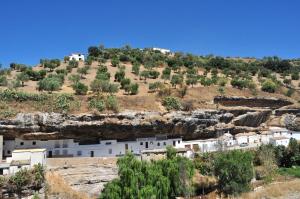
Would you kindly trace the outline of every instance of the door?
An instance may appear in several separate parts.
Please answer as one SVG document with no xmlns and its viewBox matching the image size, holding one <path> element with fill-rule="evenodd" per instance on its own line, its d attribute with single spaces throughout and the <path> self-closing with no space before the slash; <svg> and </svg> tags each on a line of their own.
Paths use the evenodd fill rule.
<svg viewBox="0 0 300 199">
<path fill-rule="evenodd" d="M 48 157 L 51 158 L 52 158 L 52 151 L 49 151 L 48 153 Z"/>
<path fill-rule="evenodd" d="M 148 142 L 145 142 L 146 146 L 145 144 L 145 148 L 148 148 Z"/>
<path fill-rule="evenodd" d="M 94 151 L 90 151 L 90 157 L 94 157 Z"/>
</svg>

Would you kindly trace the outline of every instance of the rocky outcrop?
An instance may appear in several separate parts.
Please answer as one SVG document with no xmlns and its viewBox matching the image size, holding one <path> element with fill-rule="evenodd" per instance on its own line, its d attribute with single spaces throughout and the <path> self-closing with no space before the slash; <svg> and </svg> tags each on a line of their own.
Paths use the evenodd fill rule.
<svg viewBox="0 0 300 199">
<path fill-rule="evenodd" d="M 293 103 L 285 99 L 273 98 L 268 98 L 254 97 L 250 98 L 242 97 L 237 97 L 233 96 L 233 97 L 222 96 L 218 96 L 214 98 L 214 103 L 223 105 L 224 106 L 236 106 L 255 107 L 261 107 L 275 109 L 285 106 L 290 105 L 294 104 Z"/>
<path fill-rule="evenodd" d="M 284 116 L 284 122 L 286 126 L 289 130 L 298 131 L 300 131 L 300 116 L 292 115 L 293 114 L 288 114 Z"/>
<path fill-rule="evenodd" d="M 281 116 L 285 114 L 293 114 L 295 115 L 300 114 L 300 108 L 296 109 L 296 108 L 292 109 L 281 109 L 275 110 L 275 115 L 277 116 Z"/>
<path fill-rule="evenodd" d="M 173 112 L 166 114 L 155 112 L 125 112 L 117 114 L 105 114 L 95 115 L 91 114 L 71 115 L 65 115 L 57 113 L 21 113 L 14 119 L 0 121 L 0 133 L 7 139 L 12 139 L 17 137 L 25 139 L 59 139 L 68 138 L 84 140 L 100 139 L 109 139 L 128 140 L 140 137 L 148 137 L 160 134 L 165 134 L 171 137 L 176 137 L 181 136 L 185 139 L 210 138 L 216 137 L 224 132 L 231 131 L 233 127 L 227 124 L 233 119 L 233 114 L 220 111 L 210 110 L 197 110 L 190 113 L 182 112 Z"/>
<path fill-rule="evenodd" d="M 260 126 L 260 125 L 268 120 L 272 112 L 269 110 L 265 110 L 267 111 L 251 112 L 247 113 L 239 116 L 233 119 L 232 123 L 236 126 L 256 127 Z"/>
</svg>

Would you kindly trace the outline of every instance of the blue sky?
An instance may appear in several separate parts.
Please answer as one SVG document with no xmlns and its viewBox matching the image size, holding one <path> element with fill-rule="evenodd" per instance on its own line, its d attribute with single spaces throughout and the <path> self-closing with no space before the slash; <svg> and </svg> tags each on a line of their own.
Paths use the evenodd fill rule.
<svg viewBox="0 0 300 199">
<path fill-rule="evenodd" d="M 128 44 L 134 47 L 159 47 L 168 48 L 174 51 L 180 51 L 203 55 L 212 54 L 226 56 L 249 56 L 260 57 L 277 55 L 284 58 L 300 58 L 300 1 L 294 0 L 166 0 L 81 0 L 1 0 L 0 5 L 0 63 L 7 65 L 11 62 L 16 62 L 34 65 L 39 62 L 39 58 L 60 58 L 72 52 L 86 52 L 89 46 L 103 44 L 107 47 L 118 47 Z"/>
</svg>

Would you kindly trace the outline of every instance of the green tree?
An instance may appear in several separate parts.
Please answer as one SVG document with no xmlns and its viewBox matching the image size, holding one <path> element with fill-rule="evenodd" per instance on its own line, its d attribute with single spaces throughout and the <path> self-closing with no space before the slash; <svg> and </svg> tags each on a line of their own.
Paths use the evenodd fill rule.
<svg viewBox="0 0 300 199">
<path fill-rule="evenodd" d="M 64 59 L 64 63 L 68 63 L 66 62 L 70 61 L 70 57 L 69 56 L 65 56 Z"/>
<path fill-rule="evenodd" d="M 29 80 L 29 76 L 24 72 L 22 72 L 17 75 L 17 79 L 21 82 L 22 87 L 24 87 L 24 82 L 28 81 Z"/>
<path fill-rule="evenodd" d="M 261 90 L 266 92 L 273 93 L 277 90 L 277 85 L 273 80 L 269 79 L 268 79 L 264 81 L 262 85 Z"/>
<path fill-rule="evenodd" d="M 131 80 L 128 78 L 124 78 L 123 80 L 122 78 L 120 85 L 121 83 L 121 89 L 125 89 L 125 87 L 131 84 Z"/>
<path fill-rule="evenodd" d="M 60 79 L 56 77 L 48 77 L 43 79 L 38 82 L 38 88 L 40 91 L 44 90 L 49 92 L 52 93 L 54 91 L 56 91 L 60 89 L 62 85 L 62 83 Z"/>
<path fill-rule="evenodd" d="M 244 152 L 240 150 L 231 150 L 233 151 L 223 152 L 217 155 L 214 164 L 214 174 L 218 177 L 219 181 L 219 189 L 226 194 L 238 194 L 250 190 L 250 183 L 253 177 L 253 158 L 251 152 Z"/>
<path fill-rule="evenodd" d="M 88 86 L 87 86 L 84 84 L 80 82 L 77 82 L 73 84 L 72 87 L 75 92 L 76 95 L 86 95 L 88 90 Z"/>
<path fill-rule="evenodd" d="M 114 68 L 115 67 L 119 66 L 120 61 L 117 57 L 114 57 L 113 59 L 112 57 L 111 64 Z"/>
<path fill-rule="evenodd" d="M 176 85 L 179 85 L 183 83 L 183 79 L 182 75 L 178 75 L 176 74 L 172 76 L 171 81 L 172 86 L 176 88 Z"/>
<path fill-rule="evenodd" d="M 140 69 L 140 64 L 138 62 L 134 62 L 132 66 L 132 73 L 136 74 L 134 75 L 139 75 Z"/>
<path fill-rule="evenodd" d="M 164 84 L 165 82 L 165 81 L 170 79 L 171 73 L 171 68 L 167 67 L 162 71 L 162 73 L 161 78 L 164 79 Z"/>
<path fill-rule="evenodd" d="M 121 69 L 122 70 L 117 71 L 115 74 L 115 81 L 119 82 L 123 81 L 121 80 L 125 78 L 125 71 Z"/>
<path fill-rule="evenodd" d="M 81 78 L 80 77 L 78 74 L 71 74 L 73 75 L 69 76 L 68 80 L 69 78 L 69 82 L 70 81 L 74 84 L 75 84 L 80 81 Z"/>
</svg>

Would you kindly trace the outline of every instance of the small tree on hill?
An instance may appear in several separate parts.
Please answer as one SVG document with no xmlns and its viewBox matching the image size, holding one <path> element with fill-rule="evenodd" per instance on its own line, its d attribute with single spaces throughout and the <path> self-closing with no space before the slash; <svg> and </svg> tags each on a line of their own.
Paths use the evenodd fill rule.
<svg viewBox="0 0 300 199">
<path fill-rule="evenodd" d="M 21 82 L 22 87 L 24 87 L 24 82 L 27 82 L 29 80 L 29 76 L 24 72 L 22 72 L 17 75 L 17 79 Z"/>
<path fill-rule="evenodd" d="M 170 79 L 171 73 L 171 68 L 167 67 L 162 71 L 162 73 L 161 78 L 164 79 L 164 84 L 165 82 L 165 81 Z"/>
<path fill-rule="evenodd" d="M 176 85 L 179 85 L 183 83 L 183 77 L 180 75 L 175 74 L 175 75 L 172 76 L 171 82 L 172 86 L 176 88 Z"/>
<path fill-rule="evenodd" d="M 140 64 L 138 62 L 134 62 L 132 68 L 132 73 L 136 74 L 134 75 L 139 75 L 140 69 Z"/>
<path fill-rule="evenodd" d="M 86 95 L 86 94 L 88 90 L 88 86 L 87 86 L 84 84 L 80 82 L 77 82 L 73 84 L 72 87 L 75 92 L 76 95 Z"/>
</svg>

